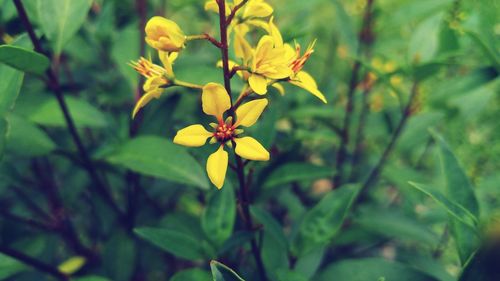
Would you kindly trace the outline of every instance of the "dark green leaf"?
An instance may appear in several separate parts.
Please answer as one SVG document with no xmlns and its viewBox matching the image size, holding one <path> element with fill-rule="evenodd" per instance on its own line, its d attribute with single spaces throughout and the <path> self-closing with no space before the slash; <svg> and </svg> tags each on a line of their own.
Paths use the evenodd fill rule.
<svg viewBox="0 0 500 281">
<path fill-rule="evenodd" d="M 324 178 L 329 178 L 333 176 L 333 169 L 330 167 L 317 166 L 312 164 L 304 163 L 290 163 L 279 167 L 270 174 L 265 183 L 265 187 L 269 188 L 278 186 L 293 182 L 300 181 L 312 180 Z"/>
<path fill-rule="evenodd" d="M 226 184 L 222 190 L 214 191 L 208 202 L 207 206 L 202 216 L 201 221 L 202 228 L 209 239 L 213 241 L 216 245 L 220 245 L 230 237 L 232 233 L 236 216 L 236 212 L 235 195 L 232 187 L 230 184 Z"/>
<path fill-rule="evenodd" d="M 292 242 L 292 251 L 296 256 L 300 256 L 325 245 L 329 243 L 332 238 L 336 235 L 349 211 L 352 204 L 359 191 L 359 186 L 347 185 L 339 188 L 326 195 L 318 204 L 308 211 L 300 225 L 297 233 Z"/>
<path fill-rule="evenodd" d="M 238 274 L 228 267 L 221 263 L 214 260 L 210 262 L 210 265 L 212 273 L 213 281 L 245 281 Z"/>
<path fill-rule="evenodd" d="M 27 49 L 15 46 L 6 45 L 2 45 L 0 48 L 0 62 L 8 65 L 21 71 L 30 73 L 38 75 L 43 75 L 45 70 L 49 67 L 50 63 L 49 59 L 45 56 Z"/>
<path fill-rule="evenodd" d="M 82 277 L 74 279 L 76 281 L 111 281 L 108 279 L 103 277 L 95 276 L 85 276 L 87 277 Z"/>
<path fill-rule="evenodd" d="M 80 127 L 101 128 L 108 126 L 108 122 L 105 115 L 98 109 L 84 100 L 71 97 L 65 97 L 71 115 L 74 121 L 76 126 Z M 51 99 L 38 106 L 38 107 L 29 117 L 30 120 L 41 125 L 50 126 L 65 127 L 66 123 L 59 105 L 55 99 Z"/>
<path fill-rule="evenodd" d="M 18 261 L 2 254 L 0 254 L 0 280 L 3 280 L 17 273 L 27 269 L 25 265 Z"/>
<path fill-rule="evenodd" d="M 196 269 L 190 269 L 181 271 L 176 273 L 169 281 L 211 281 L 211 274 L 203 270 L 195 268 Z"/>
<path fill-rule="evenodd" d="M 182 233 L 174 230 L 157 228 L 143 227 L 145 228 L 137 228 L 133 230 L 137 235 L 164 250 L 178 257 L 190 260 L 201 260 L 206 258 L 206 255 L 202 246 L 199 240 L 193 237 L 188 236 L 186 233 Z"/>
<path fill-rule="evenodd" d="M 4 114 L 12 109 L 18 96 L 24 77 L 24 73 L 20 71 L 14 69 L 6 65 L 0 65 L 0 116 L 4 116 Z"/>
<path fill-rule="evenodd" d="M 92 0 L 44 0 L 42 1 L 38 1 L 38 12 L 40 24 L 42 30 L 51 43 L 56 54 L 60 54 L 66 44 L 75 34 L 83 23 L 92 4 Z"/>
<path fill-rule="evenodd" d="M 28 156 L 40 156 L 48 154 L 56 148 L 56 144 L 52 140 L 44 131 L 31 122 L 15 115 L 11 115 L 8 117 L 9 129 L 7 139 L 7 149 L 19 155 Z"/>
<path fill-rule="evenodd" d="M 366 258 L 368 259 L 349 260 L 341 261 L 328 266 L 319 276 L 315 281 L 329 281 L 333 280 L 338 281 L 373 281 L 382 280 L 391 281 L 395 280 L 414 281 L 437 281 L 437 279 L 417 270 L 400 263 L 385 260 L 377 258 Z"/>
<path fill-rule="evenodd" d="M 190 155 L 186 151 L 183 147 L 173 144 L 169 139 L 152 136 L 143 136 L 131 140 L 120 146 L 115 152 L 108 156 L 106 160 L 114 164 L 120 165 L 137 172 L 147 175 L 161 178 L 182 184 L 190 185 L 202 188 L 207 190 L 209 185 L 204 171 L 195 159 Z"/>
</svg>

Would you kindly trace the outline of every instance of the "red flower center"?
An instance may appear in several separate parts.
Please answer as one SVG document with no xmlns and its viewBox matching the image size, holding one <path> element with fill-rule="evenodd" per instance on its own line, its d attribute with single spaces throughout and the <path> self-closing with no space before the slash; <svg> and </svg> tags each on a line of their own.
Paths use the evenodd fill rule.
<svg viewBox="0 0 500 281">
<path fill-rule="evenodd" d="M 216 129 L 214 136 L 220 143 L 224 143 L 228 141 L 233 139 L 235 136 L 234 128 L 233 128 L 232 124 L 228 124 L 222 123 L 224 124 L 219 124 L 219 125 Z"/>
</svg>

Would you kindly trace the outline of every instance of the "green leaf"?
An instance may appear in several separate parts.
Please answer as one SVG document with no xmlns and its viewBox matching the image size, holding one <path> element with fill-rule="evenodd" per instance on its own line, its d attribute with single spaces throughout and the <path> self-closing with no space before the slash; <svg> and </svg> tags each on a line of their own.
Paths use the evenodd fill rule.
<svg viewBox="0 0 500 281">
<path fill-rule="evenodd" d="M 4 280 L 17 273 L 23 271 L 27 269 L 25 265 L 18 261 L 10 257 L 0 254 L 0 280 Z"/>
<path fill-rule="evenodd" d="M 210 273 L 200 269 L 194 268 L 195 269 L 190 269 L 181 271 L 176 273 L 169 281 L 210 281 L 211 277 Z"/>
<path fill-rule="evenodd" d="M 228 267 L 221 263 L 213 260 L 210 263 L 210 265 L 212 273 L 213 281 L 244 281 L 237 273 Z"/>
<path fill-rule="evenodd" d="M 3 157 L 6 144 L 6 137 L 8 129 L 8 125 L 6 120 L 5 119 L 0 117 L 0 161 Z"/>
<path fill-rule="evenodd" d="M 103 128 L 108 126 L 108 122 L 106 116 L 98 109 L 84 100 L 67 96 L 65 98 L 71 115 L 77 127 Z M 58 103 L 55 99 L 49 99 L 39 106 L 35 111 L 30 114 L 29 119 L 38 124 L 46 126 L 65 127 L 66 123 L 62 112 Z"/>
<path fill-rule="evenodd" d="M 478 221 L 477 218 L 464 207 L 457 203 L 449 199 L 443 194 L 438 191 L 434 188 L 422 184 L 411 182 L 408 183 L 418 190 L 427 195 L 440 205 L 445 208 L 446 211 L 455 218 L 464 224 L 475 230 L 476 225 Z"/>
<path fill-rule="evenodd" d="M 15 46 L 6 45 L 2 45 L 0 48 L 0 62 L 1 62 L 21 71 L 22 71 L 38 75 L 43 75 L 45 70 L 50 66 L 50 60 L 45 56 L 30 50 L 23 48 Z"/>
<path fill-rule="evenodd" d="M 56 144 L 52 140 L 44 131 L 31 122 L 15 115 L 9 115 L 8 119 L 9 129 L 7 139 L 7 150 L 11 151 L 18 155 L 27 156 L 38 156 L 47 155 L 56 148 Z"/>
<path fill-rule="evenodd" d="M 38 1 L 38 12 L 40 24 L 42 30 L 51 43 L 54 53 L 60 54 L 66 44 L 76 33 L 85 20 L 92 3 L 92 0 L 44 0 L 42 1 Z"/>
<path fill-rule="evenodd" d="M 306 163 L 290 163 L 279 167 L 270 174 L 266 181 L 264 185 L 265 187 L 270 188 L 286 184 L 293 182 L 300 181 L 312 180 L 324 178 L 329 178 L 333 176 L 333 169 L 330 167 L 317 166 L 312 164 Z"/>
<path fill-rule="evenodd" d="M 278 270 L 276 274 L 278 278 L 277 277 L 278 281 L 308 281 L 308 279 L 299 273 L 293 271 L 280 269 L 282 270 Z"/>
<path fill-rule="evenodd" d="M 226 184 L 222 190 L 213 191 L 212 195 L 210 198 L 201 218 L 201 224 L 206 236 L 218 246 L 222 245 L 232 234 L 236 216 L 236 210 L 235 195 L 231 185 Z"/>
<path fill-rule="evenodd" d="M 414 32 L 409 44 L 409 57 L 410 61 L 418 63 L 417 64 L 430 61 L 436 54 L 438 50 L 439 44 L 439 32 L 443 17 L 443 13 L 440 13 L 427 19 L 418 25 Z"/>
<path fill-rule="evenodd" d="M 297 256 L 301 256 L 311 251 L 328 244 L 341 227 L 359 190 L 359 186 L 347 185 L 339 188 L 329 193 L 315 206 L 307 212 L 299 228 L 298 232 L 292 241 L 292 252 Z"/>
<path fill-rule="evenodd" d="M 142 136 L 131 140 L 120 146 L 115 152 L 108 156 L 106 160 L 113 164 L 120 165 L 139 173 L 164 179 L 174 182 L 199 187 L 203 189 L 208 189 L 209 185 L 204 171 L 198 163 L 183 147 L 173 144 L 169 139 L 152 136 Z"/>
<path fill-rule="evenodd" d="M 479 209 L 478 202 L 471 184 L 469 180 L 454 154 L 450 149 L 446 143 L 436 132 L 432 132 L 433 136 L 440 148 L 441 163 L 446 181 L 446 196 L 451 200 L 462 206 L 476 218 L 479 217 Z M 450 225 L 451 232 L 456 242 L 456 245 L 462 264 L 466 263 L 477 249 L 478 243 L 478 238 L 475 232 L 475 228 L 469 228 L 459 223 L 460 220 L 456 218 L 450 218 Z"/>
<path fill-rule="evenodd" d="M 20 89 L 24 78 L 24 73 L 20 71 L 14 69 L 9 66 L 0 64 L 0 116 L 4 116 L 6 112 L 10 111 L 14 106 L 16 100 L 19 94 Z"/>
<path fill-rule="evenodd" d="M 472 257 L 463 270 L 459 279 L 459 281 L 485 281 L 500 280 L 500 271 L 498 267 L 498 262 L 500 258 L 499 252 L 500 248 L 499 247 L 498 242 L 494 243 L 488 242 Z"/>
<path fill-rule="evenodd" d="M 199 240 L 184 233 L 179 232 L 175 230 L 156 228 L 145 227 L 143 228 L 137 228 L 133 230 L 137 235 L 164 250 L 178 257 L 189 260 L 202 260 L 206 258 L 205 252 Z"/>
<path fill-rule="evenodd" d="M 283 231 L 282 227 L 271 214 L 260 208 L 251 205 L 250 209 L 252 216 L 254 216 L 257 222 L 263 225 L 263 231 L 274 237 L 274 240 L 280 245 L 275 245 L 285 249 L 288 249 L 287 239 Z"/>
<path fill-rule="evenodd" d="M 384 280 L 391 281 L 395 280 L 414 281 L 437 281 L 437 279 L 417 270 L 400 263 L 377 258 L 366 258 L 368 259 L 348 260 L 340 261 L 329 266 L 321 273 L 315 281 L 329 281 L 333 280 L 338 281 L 369 281 Z"/>
<path fill-rule="evenodd" d="M 74 279 L 76 281 L 111 281 L 108 279 L 103 277 L 95 276 L 84 276 L 86 277 L 82 277 Z"/>
</svg>

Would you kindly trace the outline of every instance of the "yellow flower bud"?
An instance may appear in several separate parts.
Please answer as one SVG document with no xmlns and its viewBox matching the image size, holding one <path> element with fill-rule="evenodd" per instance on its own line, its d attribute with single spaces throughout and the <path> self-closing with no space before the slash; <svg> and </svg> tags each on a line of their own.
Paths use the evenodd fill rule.
<svg viewBox="0 0 500 281">
<path fill-rule="evenodd" d="M 174 22 L 163 17 L 155 16 L 150 19 L 147 23 L 145 28 L 146 36 L 145 41 L 152 47 L 158 50 L 168 52 L 177 52 L 183 49 L 185 44 L 186 38 L 183 32 L 178 25 Z"/>
</svg>

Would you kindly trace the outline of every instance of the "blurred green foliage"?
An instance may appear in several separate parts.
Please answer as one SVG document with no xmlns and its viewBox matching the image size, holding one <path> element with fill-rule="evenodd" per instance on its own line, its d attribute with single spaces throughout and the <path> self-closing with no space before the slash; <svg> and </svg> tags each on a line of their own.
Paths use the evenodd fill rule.
<svg viewBox="0 0 500 281">
<path fill-rule="evenodd" d="M 208 33 L 218 37 L 217 15 L 203 11 L 203 1 L 185 0 L 124 1 L 112 0 L 22 0 L 56 74 L 84 146 L 117 207 L 112 207 L 90 177 L 66 127 L 64 116 L 43 74 L 47 67 L 46 57 L 34 52 L 12 0 L 0 1 L 0 215 L 0 280 L 53 280 L 53 276 L 11 253 L 13 249 L 54 268 L 73 257 L 84 256 L 87 262 L 73 274 L 72 280 L 86 281 L 165 280 L 259 280 L 249 245 L 250 239 L 256 236 L 269 279 L 275 281 L 354 281 L 391 280 L 487 281 L 500 280 L 498 271 L 500 231 L 500 141 L 500 3 L 495 0 L 374 0 L 369 35 L 359 36 L 368 0 L 269 0 L 286 42 L 296 40 L 304 45 L 317 38 L 315 52 L 304 68 L 315 77 L 329 103 L 325 106 L 298 88 L 288 88 L 285 98 L 273 90 L 268 95 L 271 105 L 260 123 L 248 131 L 273 153 L 269 163 L 252 164 L 251 213 L 257 223 L 255 231 L 246 231 L 238 212 L 236 177 L 231 176 L 221 192 L 210 185 L 203 168 L 209 148 L 186 150 L 170 142 L 177 130 L 203 119 L 198 92 L 179 88 L 167 89 L 167 94 L 144 109 L 140 124 L 132 125 L 130 116 L 140 78 L 127 63 L 140 57 L 139 4 L 146 5 L 147 17 L 160 14 L 176 21 L 187 34 Z M 194 83 L 222 82 L 221 70 L 213 67 L 220 58 L 219 50 L 204 42 L 192 42 L 175 64 L 177 77 Z M 351 136 L 345 148 L 347 157 L 336 167 L 343 129 Z M 386 161 L 380 165 L 379 159 L 395 134 L 397 140 Z M 370 172 L 377 166 L 382 166 L 375 180 L 363 187 Z M 355 63 L 361 65 L 354 89 L 350 83 Z M 346 112 L 350 89 L 353 93 L 354 112 Z M 333 178 L 342 173 L 343 185 L 333 186 Z M 343 128 L 345 114 L 351 114 L 350 127 Z M 400 133 L 396 133 L 401 119 L 407 119 Z M 130 126 L 138 126 L 136 136 L 130 136 Z M 151 49 L 146 49 L 146 56 L 155 54 Z M 410 100 L 408 115 L 403 110 Z M 234 84 L 235 93 L 243 84 Z"/>
</svg>

